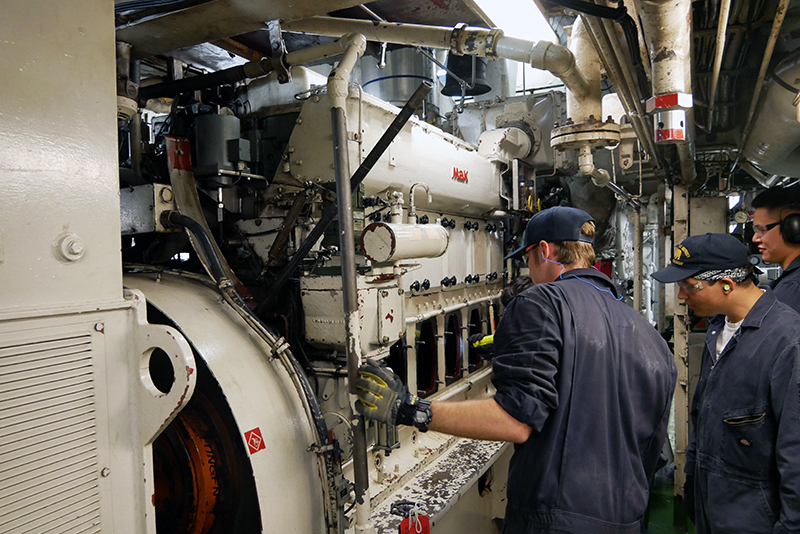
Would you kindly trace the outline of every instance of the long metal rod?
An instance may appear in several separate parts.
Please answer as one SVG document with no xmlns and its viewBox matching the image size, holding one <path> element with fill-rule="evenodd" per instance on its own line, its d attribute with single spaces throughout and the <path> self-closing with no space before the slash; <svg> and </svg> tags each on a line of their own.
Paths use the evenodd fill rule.
<svg viewBox="0 0 800 534">
<path fill-rule="evenodd" d="M 728 21 L 730 12 L 731 0 L 722 0 L 716 37 L 716 44 L 715 57 L 712 75 L 708 108 L 709 117 L 713 112 L 716 98 L 716 92 L 720 74 L 726 39 Z M 711 123 L 711 119 L 709 118 L 709 127 Z"/>
<path fill-rule="evenodd" d="M 643 235 L 644 226 L 642 222 L 641 211 L 641 206 L 637 206 L 634 210 L 634 280 L 634 308 L 640 315 L 643 311 Z"/>
<path fill-rule="evenodd" d="M 744 129 L 742 131 L 742 147 L 746 146 L 751 130 L 753 120 L 768 67 L 772 57 L 777 39 L 789 6 L 791 0 L 781 0 L 777 9 L 762 61 L 754 92 Z"/>
</svg>

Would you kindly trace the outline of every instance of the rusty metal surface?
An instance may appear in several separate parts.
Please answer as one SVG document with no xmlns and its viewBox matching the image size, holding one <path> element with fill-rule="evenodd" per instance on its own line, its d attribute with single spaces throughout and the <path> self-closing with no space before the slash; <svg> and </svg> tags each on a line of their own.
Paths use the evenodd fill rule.
<svg viewBox="0 0 800 534">
<path fill-rule="evenodd" d="M 409 500 L 417 503 L 421 513 L 429 517 L 433 526 L 454 504 L 502 454 L 511 445 L 507 443 L 465 439 L 461 439 L 448 451 L 411 479 L 400 489 L 373 510 L 372 518 L 379 532 L 396 532 L 402 519 L 390 513 L 391 504 L 401 500 Z"/>
</svg>

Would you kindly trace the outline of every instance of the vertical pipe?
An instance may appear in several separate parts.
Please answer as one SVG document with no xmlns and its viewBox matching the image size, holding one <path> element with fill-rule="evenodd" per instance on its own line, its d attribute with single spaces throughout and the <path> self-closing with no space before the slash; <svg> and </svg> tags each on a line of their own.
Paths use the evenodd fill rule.
<svg viewBox="0 0 800 534">
<path fill-rule="evenodd" d="M 686 450 L 688 445 L 689 425 L 689 395 L 688 358 L 689 336 L 689 318 L 686 305 L 677 298 L 678 285 L 674 284 L 675 297 L 674 302 L 674 357 L 678 372 L 674 403 L 675 409 L 675 466 L 674 489 L 675 495 L 680 494 L 685 480 L 684 468 L 686 461 Z M 688 188 L 684 185 L 675 185 L 673 191 L 673 243 L 677 244 L 684 240 L 689 234 L 689 195 Z"/>
<path fill-rule="evenodd" d="M 641 206 L 634 207 L 634 309 L 641 314 L 643 310 L 643 233 L 644 227 L 642 220 Z"/>
<path fill-rule="evenodd" d="M 657 192 L 657 226 L 656 237 L 657 249 L 656 270 L 660 269 L 666 266 L 666 239 L 665 230 L 666 226 L 665 217 L 666 195 L 666 187 L 664 181 L 659 181 Z M 665 284 L 656 281 L 656 288 L 657 312 L 657 328 L 660 333 L 666 328 L 666 297 Z"/>
<path fill-rule="evenodd" d="M 352 193 L 350 185 L 350 169 L 347 142 L 346 100 L 349 90 L 350 73 L 355 63 L 365 50 L 366 40 L 362 35 L 348 36 L 349 44 L 340 62 L 330 75 L 328 82 L 328 94 L 331 101 L 331 120 L 333 137 L 334 167 L 336 182 L 344 313 L 345 317 L 346 347 L 349 393 L 355 395 L 361 357 L 360 346 L 354 223 L 352 215 Z M 367 462 L 365 421 L 362 415 L 354 414 L 352 418 L 354 485 L 356 508 L 356 532 L 374 532 L 374 528 L 370 523 L 369 483 Z"/>
<path fill-rule="evenodd" d="M 141 183 L 142 174 L 141 173 L 142 150 L 141 141 L 142 136 L 141 123 L 141 112 L 137 112 L 132 115 L 130 120 L 129 141 L 131 164 L 131 168 L 136 179 L 136 184 Z"/>
<path fill-rule="evenodd" d="M 722 0 L 719 17 L 716 40 L 715 58 L 713 67 L 710 91 L 708 112 L 709 114 L 709 127 L 711 124 L 711 115 L 714 109 L 717 85 L 718 85 L 726 39 L 727 28 L 730 10 L 731 0 Z"/>
</svg>

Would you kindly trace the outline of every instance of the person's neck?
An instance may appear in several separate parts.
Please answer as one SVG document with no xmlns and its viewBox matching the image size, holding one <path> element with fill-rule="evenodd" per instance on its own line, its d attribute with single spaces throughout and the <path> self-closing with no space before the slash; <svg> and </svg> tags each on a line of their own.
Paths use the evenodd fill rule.
<svg viewBox="0 0 800 534">
<path fill-rule="evenodd" d="M 796 258 L 800 257 L 800 246 L 792 248 L 793 252 L 782 261 L 779 263 L 784 270 L 788 269 L 791 264 Z"/>
<path fill-rule="evenodd" d="M 730 295 L 724 313 L 727 317 L 729 322 L 734 323 L 738 323 L 744 319 L 761 296 L 765 293 L 754 284 L 744 287 L 736 287 L 734 292 Z"/>
</svg>

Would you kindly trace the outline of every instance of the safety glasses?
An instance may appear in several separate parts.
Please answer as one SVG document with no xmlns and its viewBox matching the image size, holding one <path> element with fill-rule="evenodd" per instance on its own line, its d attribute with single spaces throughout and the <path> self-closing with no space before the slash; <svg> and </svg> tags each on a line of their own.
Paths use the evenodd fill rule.
<svg viewBox="0 0 800 534">
<path fill-rule="evenodd" d="M 755 234 L 761 236 L 780 224 L 783 221 L 779 221 L 765 225 L 753 225 L 753 229 Z"/>
<path fill-rule="evenodd" d="M 678 286 L 682 289 L 688 294 L 694 294 L 699 291 L 707 287 L 701 283 L 703 282 L 697 282 L 693 284 L 685 281 L 677 282 Z"/>
</svg>

